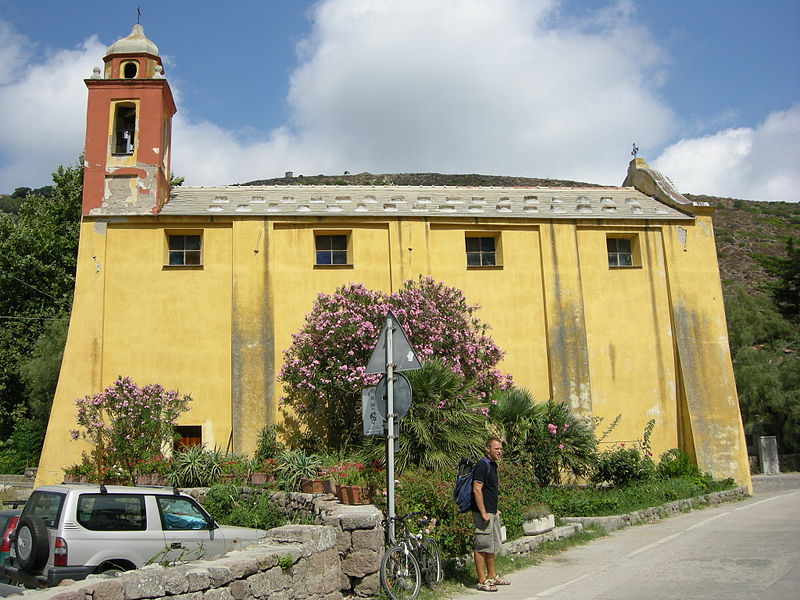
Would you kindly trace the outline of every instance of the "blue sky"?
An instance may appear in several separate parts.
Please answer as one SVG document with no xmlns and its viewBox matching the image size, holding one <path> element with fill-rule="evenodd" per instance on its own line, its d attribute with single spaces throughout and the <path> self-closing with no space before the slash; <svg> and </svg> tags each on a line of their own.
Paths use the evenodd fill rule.
<svg viewBox="0 0 800 600">
<path fill-rule="evenodd" d="M 159 46 L 179 109 L 174 123 L 173 168 L 190 185 L 220 185 L 282 175 L 287 170 L 304 173 L 439 171 L 564 178 L 618 186 L 623 180 L 633 141 L 644 159 L 670 177 L 681 191 L 752 199 L 797 201 L 800 197 L 800 9 L 799 0 L 597 0 L 333 0 L 195 1 L 0 0 L 0 192 L 48 184 L 50 172 L 59 164 L 73 163 L 83 145 L 86 93 L 83 81 L 101 61 L 106 46 L 129 33 L 140 4 L 145 34 Z"/>
</svg>

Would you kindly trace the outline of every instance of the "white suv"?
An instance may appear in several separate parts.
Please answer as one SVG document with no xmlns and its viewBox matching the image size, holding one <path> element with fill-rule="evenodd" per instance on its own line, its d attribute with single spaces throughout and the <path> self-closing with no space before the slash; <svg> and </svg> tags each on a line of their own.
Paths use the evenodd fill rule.
<svg viewBox="0 0 800 600">
<path fill-rule="evenodd" d="M 46 486 L 35 489 L 26 504 L 14 533 L 11 552 L 5 563 L 5 571 L 12 581 L 32 587 L 57 584 L 64 579 L 81 580 L 90 574 L 116 572 L 138 568 L 151 563 L 171 563 L 219 556 L 233 549 L 246 546 L 265 535 L 265 530 L 219 526 L 193 498 L 174 489 L 157 487 L 132 487 L 77 484 Z"/>
</svg>

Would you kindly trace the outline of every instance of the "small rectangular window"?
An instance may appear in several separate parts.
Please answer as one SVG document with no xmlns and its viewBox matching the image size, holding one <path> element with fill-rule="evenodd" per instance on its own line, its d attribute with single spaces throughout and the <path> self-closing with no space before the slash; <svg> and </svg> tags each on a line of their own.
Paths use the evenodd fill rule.
<svg viewBox="0 0 800 600">
<path fill-rule="evenodd" d="M 316 265 L 348 265 L 348 236 L 343 234 L 331 235 L 327 235 L 315 234 Z"/>
<path fill-rule="evenodd" d="M 621 235 L 607 234 L 606 238 L 607 254 L 608 263 L 609 267 L 641 267 L 641 259 L 638 242 L 638 237 L 636 234 L 630 235 Z"/>
<path fill-rule="evenodd" d="M 196 266 L 202 264 L 201 257 L 201 235 L 197 234 L 168 234 L 168 264 L 171 266 Z"/>
<path fill-rule="evenodd" d="M 469 236 L 465 238 L 467 267 L 498 266 L 496 237 L 481 237 Z"/>
</svg>

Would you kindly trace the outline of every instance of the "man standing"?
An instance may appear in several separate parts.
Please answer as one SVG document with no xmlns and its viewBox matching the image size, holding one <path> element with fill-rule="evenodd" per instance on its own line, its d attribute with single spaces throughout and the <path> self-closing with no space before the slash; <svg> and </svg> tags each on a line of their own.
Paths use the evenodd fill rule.
<svg viewBox="0 0 800 600">
<path fill-rule="evenodd" d="M 493 436 L 486 441 L 486 456 L 477 463 L 473 473 L 473 510 L 472 515 L 475 526 L 475 546 L 474 557 L 478 582 L 478 590 L 495 592 L 498 585 L 509 585 L 508 581 L 497 575 L 495 568 L 495 555 L 500 549 L 501 542 L 500 521 L 498 507 L 498 498 L 499 482 L 497 464 L 502 456 L 502 441 Z"/>
</svg>

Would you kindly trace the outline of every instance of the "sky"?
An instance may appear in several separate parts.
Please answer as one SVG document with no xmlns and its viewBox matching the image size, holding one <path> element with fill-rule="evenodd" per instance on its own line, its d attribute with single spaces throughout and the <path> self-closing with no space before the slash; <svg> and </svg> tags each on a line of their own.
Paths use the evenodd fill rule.
<svg viewBox="0 0 800 600">
<path fill-rule="evenodd" d="M 190 185 L 223 185 L 282 176 L 288 170 L 300 174 L 439 172 L 558 178 L 620 186 L 635 142 L 643 159 L 670 178 L 681 192 L 748 199 L 797 202 L 800 198 L 800 0 L 227 0 L 0 0 L 0 193 L 50 184 L 50 173 L 59 165 L 74 164 L 83 149 L 86 113 L 86 80 L 102 62 L 107 46 L 130 33 L 139 5 L 145 34 L 158 46 L 178 108 L 173 124 L 172 170 Z"/>
</svg>

